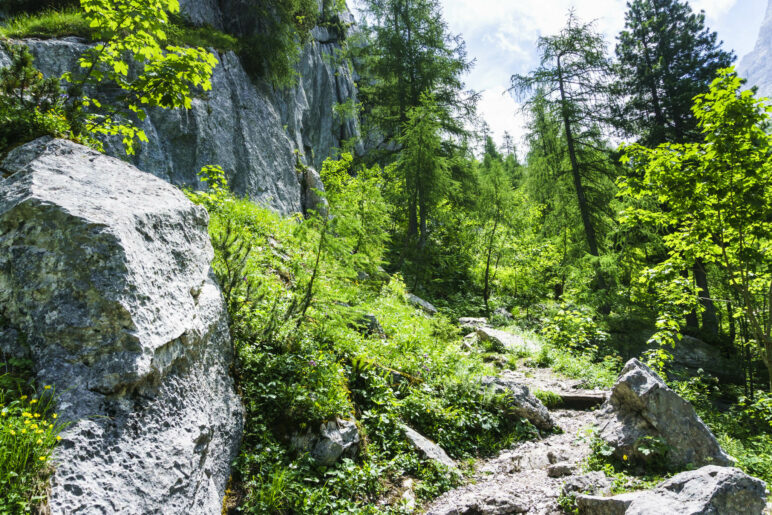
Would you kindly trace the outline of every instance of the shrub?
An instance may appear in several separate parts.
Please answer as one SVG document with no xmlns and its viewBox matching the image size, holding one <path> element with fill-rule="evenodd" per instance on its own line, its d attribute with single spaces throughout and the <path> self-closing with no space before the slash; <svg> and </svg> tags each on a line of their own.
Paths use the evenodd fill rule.
<svg viewBox="0 0 772 515">
<path fill-rule="evenodd" d="M 42 395 L 18 395 L 15 390 L 0 386 L 0 493 L 0 513 L 21 513 L 30 511 L 36 506 L 44 504 L 48 477 L 52 471 L 50 459 L 53 450 L 60 439 L 58 435 L 62 425 L 57 424 L 57 414 L 53 412 L 53 392 L 50 386 L 44 387 Z M 0 385 L 8 384 L 8 381 L 0 381 Z"/>
</svg>

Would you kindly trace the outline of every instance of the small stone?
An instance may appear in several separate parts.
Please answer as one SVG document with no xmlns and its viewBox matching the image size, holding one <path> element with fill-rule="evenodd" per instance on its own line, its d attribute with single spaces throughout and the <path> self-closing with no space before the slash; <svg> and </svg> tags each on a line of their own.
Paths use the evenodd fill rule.
<svg viewBox="0 0 772 515">
<path fill-rule="evenodd" d="M 564 463 L 558 463 L 551 465 L 547 468 L 547 474 L 549 477 L 556 478 L 568 476 L 575 472 L 575 467 L 568 463 L 562 462 Z"/>
</svg>

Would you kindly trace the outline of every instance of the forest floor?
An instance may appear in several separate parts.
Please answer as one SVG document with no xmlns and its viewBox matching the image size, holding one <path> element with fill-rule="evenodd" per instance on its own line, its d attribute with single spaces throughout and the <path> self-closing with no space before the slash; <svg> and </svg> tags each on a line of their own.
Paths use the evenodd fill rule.
<svg viewBox="0 0 772 515">
<path fill-rule="evenodd" d="M 426 508 L 427 515 L 445 515 L 471 513 L 491 515 L 515 513 L 554 514 L 565 513 L 559 503 L 563 485 L 573 477 L 583 475 L 582 466 L 591 452 L 589 431 L 596 421 L 594 410 L 580 410 L 552 409 L 551 413 L 557 425 L 562 431 L 539 440 L 522 442 L 493 458 L 479 461 L 476 465 L 469 484 L 445 493 Z M 531 391 L 567 392 L 575 391 L 582 381 L 561 377 L 548 368 L 532 368 L 523 366 L 514 371 L 506 371 L 502 374 L 510 376 L 527 385 Z"/>
</svg>

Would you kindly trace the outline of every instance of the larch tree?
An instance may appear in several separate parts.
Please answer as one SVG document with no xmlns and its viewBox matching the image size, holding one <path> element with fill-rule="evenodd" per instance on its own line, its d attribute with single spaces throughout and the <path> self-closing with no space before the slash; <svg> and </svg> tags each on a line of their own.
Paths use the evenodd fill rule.
<svg viewBox="0 0 772 515">
<path fill-rule="evenodd" d="M 562 141 L 564 145 L 588 252 L 596 257 L 601 254 L 595 214 L 587 193 L 588 185 L 603 183 L 601 177 L 612 173 L 613 167 L 601 130 L 607 97 L 606 81 L 610 67 L 605 51 L 604 38 L 594 30 L 591 24 L 581 24 L 571 11 L 566 25 L 556 36 L 540 37 L 538 46 L 541 53 L 540 66 L 526 75 L 515 75 L 511 77 L 512 90 L 522 95 L 538 91 L 527 103 L 532 106 L 538 104 L 543 115 L 559 120 Z M 560 149 L 552 149 L 544 155 L 560 156 Z"/>
</svg>

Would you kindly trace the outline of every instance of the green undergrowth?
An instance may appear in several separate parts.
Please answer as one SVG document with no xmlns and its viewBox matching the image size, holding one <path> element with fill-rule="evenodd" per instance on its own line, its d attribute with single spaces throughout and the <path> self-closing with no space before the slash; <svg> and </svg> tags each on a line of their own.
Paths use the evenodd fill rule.
<svg viewBox="0 0 772 515">
<path fill-rule="evenodd" d="M 397 491 L 403 477 L 414 478 L 419 502 L 433 498 L 464 480 L 461 474 L 421 458 L 404 439 L 404 423 L 441 445 L 460 464 L 473 457 L 489 455 L 516 441 L 539 436 L 533 425 L 507 411 L 507 399 L 482 388 L 479 377 L 496 372 L 480 355 L 463 353 L 457 328 L 444 316 L 429 317 L 405 301 L 407 290 L 400 275 L 389 276 L 379 269 L 385 238 L 381 231 L 380 175 L 368 169 L 350 175 L 351 158 L 345 156 L 340 162 L 328 162 L 321 172 L 327 186 L 330 216 L 283 217 L 229 193 L 221 170 L 211 167 L 205 170 L 208 192 L 188 192 L 191 199 L 205 206 L 210 214 L 210 232 L 216 253 L 214 265 L 231 314 L 231 328 L 237 360 L 233 371 L 247 412 L 243 447 L 235 465 L 234 486 L 229 502 L 247 513 L 405 513 Z M 362 437 L 359 455 L 326 467 L 290 444 L 292 434 L 317 431 L 320 423 L 337 419 L 355 420 Z M 368 329 L 363 315 L 374 315 L 383 331 Z M 378 499 L 392 499 L 380 506 Z"/>
<path fill-rule="evenodd" d="M 29 373 L 29 364 L 21 360 L 12 360 L 7 363 L 0 363 L 0 493 L 0 514 L 16 514 L 27 513 L 45 505 L 48 479 L 53 470 L 51 455 L 60 438 L 58 434 L 63 427 L 57 422 L 57 414 L 53 412 L 53 388 L 44 385 L 38 392 L 28 379 Z"/>
</svg>

